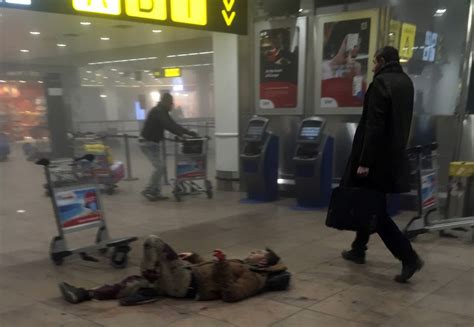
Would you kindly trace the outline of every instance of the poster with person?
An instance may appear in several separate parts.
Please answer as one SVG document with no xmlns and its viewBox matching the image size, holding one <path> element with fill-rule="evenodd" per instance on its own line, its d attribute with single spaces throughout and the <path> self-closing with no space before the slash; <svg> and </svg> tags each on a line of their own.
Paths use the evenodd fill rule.
<svg viewBox="0 0 474 327">
<path fill-rule="evenodd" d="M 318 23 L 319 37 L 316 47 L 320 51 L 317 70 L 317 75 L 320 79 L 317 84 L 317 106 L 324 112 L 337 114 L 341 113 L 341 109 L 345 109 L 344 113 L 350 113 L 351 109 L 355 114 L 363 105 L 364 97 L 372 76 L 372 58 L 375 52 L 377 36 L 377 11 L 365 11 L 328 15 L 321 18 Z"/>
<path fill-rule="evenodd" d="M 260 108 L 264 109 L 287 108 L 296 108 L 298 105 L 298 89 L 299 49 L 298 45 L 299 39 L 299 28 L 274 28 L 260 31 L 260 95 L 259 100 Z"/>
</svg>

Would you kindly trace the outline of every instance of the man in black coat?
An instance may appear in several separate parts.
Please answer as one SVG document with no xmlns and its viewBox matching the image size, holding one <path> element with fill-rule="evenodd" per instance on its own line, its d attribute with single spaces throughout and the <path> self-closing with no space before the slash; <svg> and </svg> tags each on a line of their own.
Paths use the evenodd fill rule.
<svg viewBox="0 0 474 327">
<path fill-rule="evenodd" d="M 140 142 L 142 151 L 152 164 L 155 169 L 146 188 L 142 193 L 150 201 L 164 200 L 168 198 L 161 194 L 161 186 L 165 165 L 161 151 L 161 143 L 164 139 L 164 134 L 165 130 L 170 132 L 179 136 L 188 135 L 195 137 L 198 135 L 194 132 L 190 131 L 176 123 L 170 116 L 169 112 L 173 109 L 174 105 L 172 94 L 164 93 L 158 105 L 151 109 L 147 117 L 142 130 Z"/>
<path fill-rule="evenodd" d="M 398 50 L 392 47 L 385 47 L 377 51 L 374 60 L 374 79 L 367 92 L 364 101 L 363 113 L 354 138 L 352 150 L 341 185 L 348 187 L 356 187 L 372 189 L 385 193 L 402 193 L 410 191 L 409 181 L 410 177 L 409 164 L 406 151 L 412 120 L 414 97 L 414 88 L 411 79 L 404 73 L 399 61 Z M 395 280 L 402 283 L 408 281 L 414 273 L 422 268 L 423 262 L 413 249 L 409 241 L 387 214 L 378 220 L 376 231 L 392 254 L 401 261 L 403 266 L 401 274 L 396 276 Z M 360 264 L 365 263 L 365 253 L 370 236 L 370 232 L 358 231 L 350 251 L 346 251 L 342 253 L 343 258 Z"/>
</svg>

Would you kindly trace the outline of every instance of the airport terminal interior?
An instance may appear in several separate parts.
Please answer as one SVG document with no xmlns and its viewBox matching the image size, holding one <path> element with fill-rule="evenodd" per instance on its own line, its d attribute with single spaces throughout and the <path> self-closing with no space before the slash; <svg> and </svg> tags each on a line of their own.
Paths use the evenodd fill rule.
<svg viewBox="0 0 474 327">
<path fill-rule="evenodd" d="M 0 326 L 242 326 L 474 326 L 474 0 L 0 0 Z M 376 233 L 370 237 L 365 265 L 343 260 L 342 251 L 350 250 L 355 232 L 327 227 L 334 198 L 344 174 L 370 85 L 377 71 L 376 51 L 385 46 L 397 48 L 401 66 L 414 85 L 413 116 L 406 154 L 409 163 L 411 192 L 387 194 L 386 206 L 389 214 L 425 264 L 406 284 L 393 281 L 403 267 Z M 124 305 L 123 298 L 73 304 L 66 301 L 63 282 L 89 290 L 116 283 L 130 276 L 148 279 L 141 259 L 149 259 L 150 235 L 155 235 L 179 253 L 197 252 L 214 267 L 210 279 L 221 280 L 218 273 L 227 259 L 244 259 L 256 250 L 269 248 L 280 257 L 278 264 L 269 267 L 238 261 L 253 279 L 265 278 L 264 285 L 241 301 L 200 301 L 203 291 L 194 266 L 180 256 L 177 260 L 191 276 L 185 297 L 159 293 L 148 299 L 142 288 L 126 300 L 145 296 L 147 301 Z M 166 118 L 168 129 L 157 143 L 141 133 L 152 109 L 161 110 L 171 94 L 174 104 Z M 232 283 L 255 283 L 230 272 Z M 272 281 L 288 278 L 284 288 L 272 289 Z M 161 187 L 149 188 L 151 175 Z M 285 265 L 286 271 L 271 271 L 272 267 Z M 173 260 L 165 248 L 162 260 Z M 226 290 L 218 290 L 219 297 L 225 299 Z M 166 276 L 163 267 L 156 278 Z M 178 276 L 176 266 L 169 273 Z"/>
</svg>

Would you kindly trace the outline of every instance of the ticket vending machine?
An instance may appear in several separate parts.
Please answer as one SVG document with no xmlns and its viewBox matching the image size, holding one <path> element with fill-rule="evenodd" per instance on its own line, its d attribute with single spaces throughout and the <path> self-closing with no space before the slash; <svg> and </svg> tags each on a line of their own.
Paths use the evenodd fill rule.
<svg viewBox="0 0 474 327">
<path fill-rule="evenodd" d="M 324 134 L 325 120 L 317 117 L 311 117 L 302 121 L 299 128 L 295 153 L 293 159 L 295 175 L 295 182 L 296 194 L 298 206 L 304 207 L 319 208 L 328 206 L 332 189 L 332 174 L 333 158 L 334 140 L 331 136 Z"/>
<path fill-rule="evenodd" d="M 247 131 L 243 138 L 244 144 L 243 152 L 240 156 L 242 168 L 242 179 L 246 181 L 248 200 L 253 201 L 272 201 L 277 199 L 278 195 L 278 182 L 279 138 L 267 130 L 269 120 L 265 118 L 255 116 L 249 121 Z"/>
</svg>

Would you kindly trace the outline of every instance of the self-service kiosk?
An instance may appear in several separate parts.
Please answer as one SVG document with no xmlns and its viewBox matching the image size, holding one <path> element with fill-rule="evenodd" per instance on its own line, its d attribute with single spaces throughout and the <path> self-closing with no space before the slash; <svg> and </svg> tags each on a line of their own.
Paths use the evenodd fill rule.
<svg viewBox="0 0 474 327">
<path fill-rule="evenodd" d="M 261 201 L 272 201 L 277 199 L 278 195 L 278 185 L 277 181 L 278 177 L 279 143 L 279 138 L 267 130 L 269 120 L 265 118 L 256 116 L 249 121 L 247 130 L 243 139 L 245 143 L 242 154 L 240 155 L 242 168 L 242 177 L 245 181 L 247 185 L 247 190 L 248 200 Z"/>
<path fill-rule="evenodd" d="M 332 173 L 333 157 L 334 139 L 324 133 L 325 121 L 323 118 L 312 117 L 302 120 L 298 133 L 296 150 L 293 158 L 294 166 L 296 195 L 298 205 L 302 207 L 312 207 L 316 208 L 328 206 L 332 187 Z"/>
</svg>

